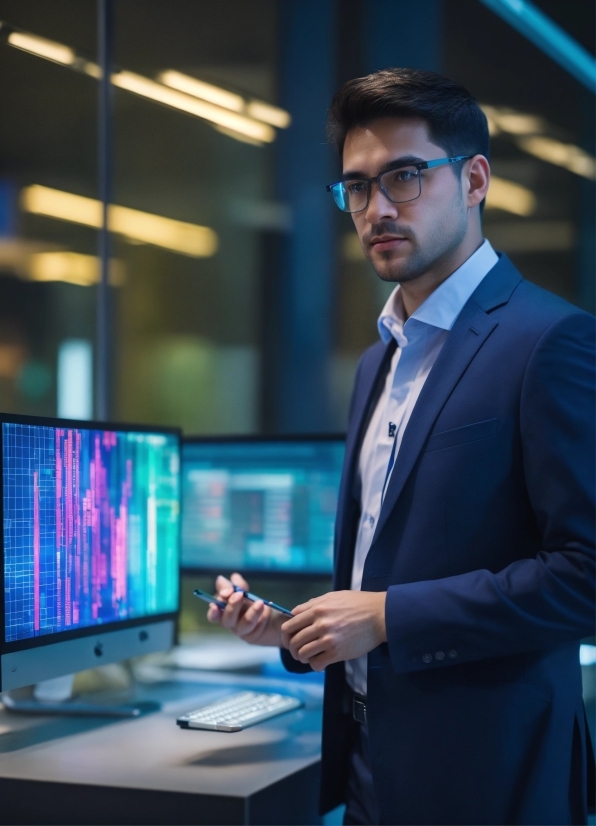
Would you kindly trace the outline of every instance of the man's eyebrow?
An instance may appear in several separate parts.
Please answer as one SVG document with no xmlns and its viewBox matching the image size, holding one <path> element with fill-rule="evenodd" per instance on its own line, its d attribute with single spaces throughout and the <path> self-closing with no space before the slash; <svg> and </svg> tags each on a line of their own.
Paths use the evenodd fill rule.
<svg viewBox="0 0 596 826">
<path fill-rule="evenodd" d="M 417 156 L 410 155 L 397 158 L 383 165 L 377 174 L 382 174 L 387 171 L 411 164 L 422 162 L 424 159 Z M 359 170 L 348 170 L 342 174 L 342 180 L 363 179 L 367 179 L 368 177 L 365 173 Z"/>
</svg>

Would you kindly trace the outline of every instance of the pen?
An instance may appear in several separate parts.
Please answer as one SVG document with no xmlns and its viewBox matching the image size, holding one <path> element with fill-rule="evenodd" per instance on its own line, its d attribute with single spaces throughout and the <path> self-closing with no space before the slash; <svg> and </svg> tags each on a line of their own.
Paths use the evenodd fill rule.
<svg viewBox="0 0 596 826">
<path fill-rule="evenodd" d="M 261 601 L 266 605 L 279 612 L 285 615 L 292 617 L 293 615 L 291 611 L 269 600 L 259 597 L 251 592 L 247 591 L 236 585 L 233 585 L 234 591 L 243 593 L 244 597 L 252 602 Z"/>
</svg>

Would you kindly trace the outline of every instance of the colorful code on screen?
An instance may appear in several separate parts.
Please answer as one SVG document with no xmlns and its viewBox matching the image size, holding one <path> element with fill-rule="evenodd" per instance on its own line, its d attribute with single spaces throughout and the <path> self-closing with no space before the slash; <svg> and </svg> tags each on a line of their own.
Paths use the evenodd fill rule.
<svg viewBox="0 0 596 826">
<path fill-rule="evenodd" d="M 175 435 L 64 428 L 2 423 L 5 614 L 5 638 L 6 642 L 173 611 L 178 607 L 179 445 Z"/>
</svg>

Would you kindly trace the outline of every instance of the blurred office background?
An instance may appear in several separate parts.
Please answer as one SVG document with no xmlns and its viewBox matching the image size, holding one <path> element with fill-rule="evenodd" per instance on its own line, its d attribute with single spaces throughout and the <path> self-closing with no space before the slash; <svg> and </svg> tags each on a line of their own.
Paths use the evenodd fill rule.
<svg viewBox="0 0 596 826">
<path fill-rule="evenodd" d="M 390 288 L 378 280 L 361 253 L 349 217 L 337 212 L 323 186 L 338 176 L 339 163 L 324 137 L 325 111 L 332 93 L 343 80 L 392 64 L 438 69 L 467 85 L 485 106 L 493 134 L 493 182 L 485 219 L 486 235 L 498 249 L 506 251 L 527 277 L 590 311 L 594 308 L 594 94 L 479 0 L 225 0 L 118 0 L 114 5 L 114 49 L 112 203 L 122 208 L 112 217 L 109 418 L 178 425 L 193 433 L 343 430 L 357 356 L 377 337 L 375 320 Z M 97 3 L 93 0 L 0 0 L 0 107 L 0 409 L 31 414 L 90 416 L 94 405 L 97 291 L 98 155 Z M 589 0 L 539 0 L 537 6 L 591 53 L 594 49 L 594 4 Z M 205 97 L 233 118 L 215 123 L 204 110 Z M 196 113 L 177 108 L 180 99 L 196 101 Z"/>
<path fill-rule="evenodd" d="M 98 154 L 98 8 L 96 0 L 0 0 L 0 409 L 11 412 L 88 418 L 99 412 L 117 420 L 180 425 L 188 433 L 340 431 L 345 427 L 352 380 L 360 352 L 377 338 L 375 319 L 389 292 L 363 258 L 349 219 L 335 208 L 323 185 L 338 178 L 339 163 L 324 137 L 325 114 L 332 92 L 346 79 L 392 65 L 436 69 L 465 84 L 485 107 L 493 136 L 493 181 L 485 215 L 485 233 L 496 248 L 507 252 L 526 277 L 594 313 L 594 92 L 480 0 L 225 0 L 117 0 L 114 4 L 112 118 L 109 309 L 98 330 L 98 228 L 101 218 Z M 538 0 L 533 4 L 593 56 L 595 14 L 593 0 Z M 96 390 L 105 390 L 100 409 Z"/>
</svg>

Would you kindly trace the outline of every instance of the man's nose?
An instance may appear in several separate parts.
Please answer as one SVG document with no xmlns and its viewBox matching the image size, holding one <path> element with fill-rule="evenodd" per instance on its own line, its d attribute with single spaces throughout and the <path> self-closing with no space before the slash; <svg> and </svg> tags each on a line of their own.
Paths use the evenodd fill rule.
<svg viewBox="0 0 596 826">
<path fill-rule="evenodd" d="M 365 213 L 367 221 L 371 224 L 375 224 L 390 220 L 396 220 L 398 216 L 398 205 L 392 202 L 387 198 L 378 185 L 378 183 L 372 184 L 369 203 L 366 209 Z"/>
</svg>

